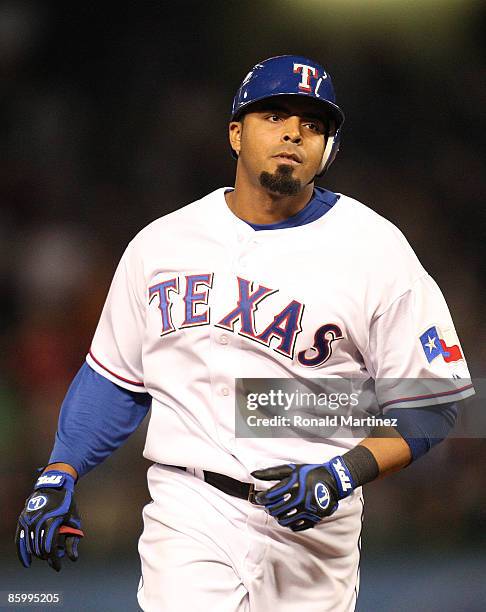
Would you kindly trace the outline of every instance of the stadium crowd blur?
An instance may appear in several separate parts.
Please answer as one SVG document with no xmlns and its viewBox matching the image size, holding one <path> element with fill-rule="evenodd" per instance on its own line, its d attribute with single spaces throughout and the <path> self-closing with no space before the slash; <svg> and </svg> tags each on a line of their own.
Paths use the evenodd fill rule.
<svg viewBox="0 0 486 612">
<path fill-rule="evenodd" d="M 329 67 L 346 120 L 342 149 L 333 167 L 320 184 L 360 199 L 398 225 L 447 297 L 473 376 L 485 376 L 486 353 L 484 244 L 486 213 L 484 205 L 485 181 L 481 159 L 484 135 L 479 129 L 486 102 L 481 84 L 484 74 L 485 12 L 477 12 L 466 33 L 468 42 L 458 57 L 454 45 L 437 53 L 407 53 L 397 40 L 363 35 L 358 42 L 336 45 L 318 29 L 299 41 L 289 41 L 290 26 L 282 30 L 251 19 L 255 4 L 189 3 L 168 12 L 161 9 L 142 10 L 137 3 L 114 15 L 53 3 L 10 2 L 0 7 L 0 111 L 2 131 L 2 163 L 0 167 L 0 345 L 1 551 L 11 547 L 16 518 L 33 480 L 35 468 L 47 462 L 62 398 L 87 351 L 115 266 L 128 240 L 148 222 L 220 186 L 233 184 L 234 168 L 227 143 L 226 126 L 233 93 L 248 69 L 260 58 L 293 51 L 315 57 Z M 367 526 L 370 545 L 426 541 L 428 546 L 456 545 L 485 544 L 486 490 L 474 482 L 483 478 L 486 443 L 483 439 L 449 440 L 408 470 L 368 487 Z M 146 463 L 140 458 L 144 433 L 138 432 L 132 445 L 81 481 L 78 501 L 94 546 L 100 554 L 135 541 L 141 530 L 141 505 L 148 500 L 144 478 Z M 220 26 L 228 16 L 229 4 L 238 18 L 231 35 Z M 115 538 L 122 526 L 124 538 Z"/>
</svg>

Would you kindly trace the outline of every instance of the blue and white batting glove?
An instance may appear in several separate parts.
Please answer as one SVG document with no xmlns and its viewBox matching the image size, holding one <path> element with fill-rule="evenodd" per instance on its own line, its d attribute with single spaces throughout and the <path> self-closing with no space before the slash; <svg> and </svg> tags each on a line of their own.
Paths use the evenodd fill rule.
<svg viewBox="0 0 486 612">
<path fill-rule="evenodd" d="M 34 491 L 27 499 L 23 510 L 19 517 L 15 539 L 19 559 L 26 568 L 30 567 L 33 555 L 48 562 L 49 566 L 57 571 L 61 569 L 61 560 L 66 554 L 71 561 L 76 561 L 78 557 L 78 542 L 84 535 L 81 526 L 81 520 L 76 507 L 73 496 L 75 480 L 71 475 L 62 471 L 52 470 L 41 475 L 35 483 Z"/>
<path fill-rule="evenodd" d="M 348 467 L 342 456 L 338 456 L 323 464 L 290 464 L 282 465 L 252 472 L 252 476 L 258 480 L 271 481 L 280 480 L 277 484 L 266 491 L 256 494 L 256 502 L 264 506 L 267 512 L 277 520 L 280 525 L 287 527 L 294 531 L 302 531 L 313 527 L 325 517 L 332 515 L 338 507 L 338 501 L 350 495 L 358 485 L 354 480 Z"/>
</svg>

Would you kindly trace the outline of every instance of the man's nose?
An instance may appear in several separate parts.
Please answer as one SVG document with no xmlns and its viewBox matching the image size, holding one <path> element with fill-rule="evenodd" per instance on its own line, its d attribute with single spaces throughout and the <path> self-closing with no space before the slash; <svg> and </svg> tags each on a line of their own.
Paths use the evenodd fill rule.
<svg viewBox="0 0 486 612">
<path fill-rule="evenodd" d="M 291 116 L 286 119 L 284 123 L 284 128 L 282 132 L 282 140 L 285 142 L 292 142 L 297 144 L 301 142 L 302 138 L 301 131 L 301 126 L 300 117 L 296 116 Z"/>
</svg>

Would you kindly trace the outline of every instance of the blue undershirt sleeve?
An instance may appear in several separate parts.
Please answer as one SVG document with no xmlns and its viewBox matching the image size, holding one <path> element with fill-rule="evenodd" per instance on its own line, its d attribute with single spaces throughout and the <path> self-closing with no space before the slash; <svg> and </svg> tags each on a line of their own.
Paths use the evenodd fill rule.
<svg viewBox="0 0 486 612">
<path fill-rule="evenodd" d="M 151 396 L 147 393 L 141 393 L 130 391 L 115 384 L 93 370 L 86 362 L 71 383 L 62 405 L 53 449 L 49 460 L 49 464 L 60 462 L 72 465 L 81 477 L 107 458 L 136 430 L 146 416 L 151 404 Z"/>
<path fill-rule="evenodd" d="M 397 424 L 395 427 L 410 447 L 413 461 L 424 455 L 434 446 L 445 439 L 452 429 L 456 421 L 458 412 L 457 403 L 455 402 L 432 407 L 414 408 L 397 408 L 387 411 L 386 418 L 397 418 Z"/>
</svg>

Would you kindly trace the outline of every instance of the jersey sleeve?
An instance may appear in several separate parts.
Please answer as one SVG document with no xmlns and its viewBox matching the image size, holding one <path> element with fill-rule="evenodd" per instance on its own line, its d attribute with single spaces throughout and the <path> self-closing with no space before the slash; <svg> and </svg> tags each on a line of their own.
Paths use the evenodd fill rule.
<svg viewBox="0 0 486 612">
<path fill-rule="evenodd" d="M 133 391 L 145 392 L 142 358 L 143 337 L 145 328 L 145 309 L 143 297 L 143 272 L 141 263 L 138 259 L 132 242 L 127 247 L 116 269 L 86 361 L 97 372 L 118 385 Z"/>
<path fill-rule="evenodd" d="M 428 274 L 424 273 L 412 284 L 411 288 L 398 298 L 382 313 L 374 318 L 370 327 L 369 344 L 363 356 L 368 370 L 375 379 L 377 399 L 382 410 L 404 407 L 408 408 L 430 406 L 457 401 L 475 394 L 461 345 L 457 336 L 448 307 L 438 286 Z"/>
</svg>

